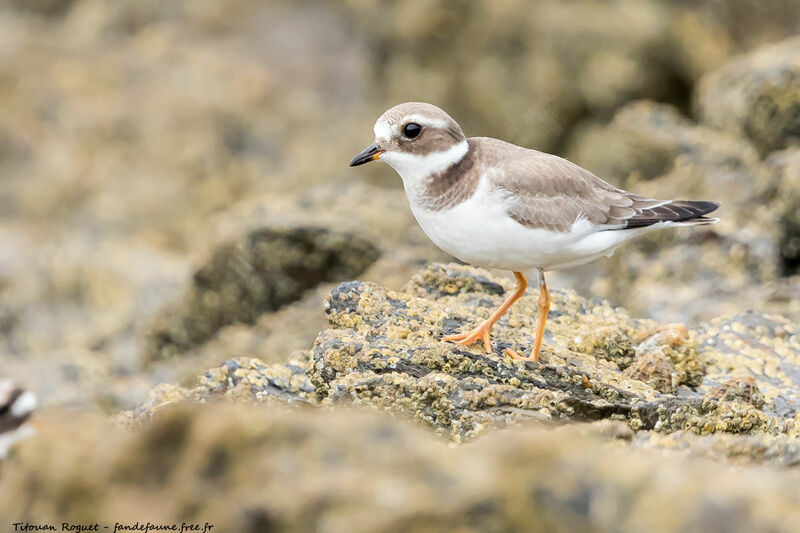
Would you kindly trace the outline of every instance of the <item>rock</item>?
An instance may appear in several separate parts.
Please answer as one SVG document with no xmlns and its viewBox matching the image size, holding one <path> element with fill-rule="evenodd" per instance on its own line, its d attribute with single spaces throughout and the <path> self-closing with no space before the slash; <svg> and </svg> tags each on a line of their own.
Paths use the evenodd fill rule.
<svg viewBox="0 0 800 533">
<path fill-rule="evenodd" d="M 300 298 L 302 293 L 323 282 L 355 276 L 377 259 L 379 251 L 370 243 L 351 234 L 333 231 L 322 227 L 300 227 L 296 228 L 264 228 L 244 235 L 237 241 L 220 244 L 208 261 L 195 272 L 191 286 L 178 304 L 164 308 L 153 319 L 154 325 L 148 335 L 147 353 L 154 359 L 174 356 L 208 340 L 223 327 L 235 323 L 253 324 L 261 314 L 274 311 Z"/>
<path fill-rule="evenodd" d="M 678 325 L 655 326 L 651 321 L 632 318 L 626 312 L 603 301 L 582 299 L 573 292 L 555 290 L 540 363 L 515 362 L 501 354 L 504 347 L 527 353 L 533 340 L 537 306 L 535 296 L 525 296 L 493 328 L 494 353 L 485 354 L 479 346 L 468 348 L 440 341 L 442 336 L 468 327 L 487 316 L 504 298 L 497 290 L 504 282 L 483 270 L 465 266 L 434 264 L 416 275 L 400 293 L 373 284 L 357 281 L 340 284 L 325 302 L 331 328 L 321 333 L 315 343 L 309 375 L 320 401 L 327 406 L 347 402 L 371 405 L 410 416 L 459 442 L 491 429 L 516 424 L 524 420 L 551 421 L 625 419 L 634 430 L 653 429 L 663 432 L 685 430 L 704 435 L 716 432 L 786 434 L 795 426 L 787 407 L 800 400 L 789 386 L 758 385 L 765 395 L 765 412 L 754 401 L 747 404 L 714 394 L 703 397 L 713 387 L 730 378 L 743 376 L 742 358 L 758 357 L 774 376 L 777 367 L 792 376 L 791 366 L 800 353 L 793 345 L 800 336 L 787 321 L 776 322 L 785 336 L 773 339 L 760 330 L 751 332 L 764 346 L 748 357 L 724 346 L 717 322 L 695 332 Z"/>
<path fill-rule="evenodd" d="M 415 100 L 446 102 L 448 111 L 463 125 L 467 134 L 495 136 L 546 151 L 561 151 L 565 139 L 587 117 L 609 117 L 616 108 L 632 100 L 646 98 L 671 103 L 689 111 L 692 86 L 701 75 L 722 65 L 727 59 L 760 44 L 794 35 L 800 22 L 800 13 L 791 0 L 766 3 L 755 0 L 707 3 L 649 0 L 625 1 L 612 5 L 583 1 L 542 0 L 533 11 L 517 0 L 505 0 L 458 9 L 444 0 L 416 0 L 401 6 L 387 0 L 370 0 L 347 6 L 350 15 L 369 44 L 368 72 L 384 102 Z M 418 80 L 409 88 L 408 78 Z M 742 29 L 742 20 L 750 22 Z"/>
<path fill-rule="evenodd" d="M 12 357 L 73 348 L 80 349 L 102 348 L 115 363 L 124 366 L 132 364 L 130 354 L 133 338 L 133 327 L 179 293 L 181 282 L 189 272 L 181 255 L 143 245 L 93 240 L 76 237 L 54 241 L 44 238 L 29 227 L 0 227 L 0 291 L 7 332 L 3 352 Z"/>
<path fill-rule="evenodd" d="M 684 430 L 680 430 L 669 433 L 650 430 L 633 431 L 625 422 L 613 420 L 604 420 L 590 423 L 564 425 L 550 430 L 556 433 L 563 432 L 583 438 L 598 438 L 609 439 L 620 448 L 633 451 L 637 449 L 659 450 L 663 455 L 690 461 L 694 458 L 703 457 L 731 466 L 750 465 L 762 465 L 777 468 L 791 468 L 800 464 L 800 442 L 797 437 L 800 425 L 795 424 L 795 428 L 787 435 L 775 436 L 762 434 L 750 435 L 733 434 L 721 432 L 708 435 L 700 435 Z"/>
<path fill-rule="evenodd" d="M 645 358 L 656 366 L 663 365 L 660 361 L 664 358 L 669 364 L 669 372 L 674 374 L 674 382 L 694 387 L 701 384 L 705 372 L 704 363 L 699 360 L 697 353 L 696 336 L 689 332 L 683 324 L 676 324 L 663 324 L 645 332 L 635 339 L 637 355 L 639 359 Z"/>
<path fill-rule="evenodd" d="M 725 130 L 750 140 L 763 156 L 773 151 L 800 144 L 800 38 L 795 37 L 777 44 L 766 46 L 728 63 L 720 69 L 708 74 L 701 80 L 697 94 L 699 114 L 702 122 L 711 126 Z"/>
<path fill-rule="evenodd" d="M 735 469 L 701 459 L 628 446 L 631 436 L 612 427 L 601 429 L 566 427 L 554 432 L 533 428 L 497 432 L 467 446 L 449 447 L 427 431 L 385 415 L 344 409 L 283 411 L 237 404 L 189 404 L 168 409 L 134 431 L 121 432 L 104 421 L 88 417 L 39 419 L 39 435 L 22 443 L 14 457 L 4 464 L 0 485 L 0 514 L 15 521 L 132 524 L 142 520 L 143 504 L 150 523 L 210 523 L 221 531 L 256 532 L 269 530 L 286 531 L 371 532 L 412 531 L 595 531 L 599 532 L 668 531 L 790 531 L 800 520 L 796 473 L 743 465 Z"/>
<path fill-rule="evenodd" d="M 576 337 L 570 345 L 570 349 L 582 350 L 595 356 L 613 362 L 622 370 L 629 368 L 636 358 L 636 351 L 629 331 L 622 330 L 607 326 L 588 332 L 584 335 Z"/>
<path fill-rule="evenodd" d="M 790 436 L 744 435 L 721 433 L 700 436 L 686 431 L 679 431 L 667 434 L 651 431 L 636 432 L 629 440 L 633 448 L 654 449 L 673 452 L 677 456 L 693 456 L 709 458 L 730 465 L 752 465 L 756 464 L 767 465 L 779 468 L 796 468 L 800 463 L 800 442 L 796 431 Z"/>
<path fill-rule="evenodd" d="M 181 255 L 139 244 L 72 238 L 46 238 L 27 227 L 0 227 L 0 366 L 5 376 L 35 393 L 43 406 L 58 404 L 70 408 L 111 409 L 134 405 L 157 381 L 141 373 L 141 363 L 136 344 L 136 328 L 163 304 L 180 294 L 181 283 L 189 271 Z"/>
<path fill-rule="evenodd" d="M 763 202 L 771 207 L 777 219 L 777 236 L 781 265 L 781 274 L 785 276 L 800 276 L 800 210 L 798 206 L 800 202 L 800 148 L 794 148 L 772 153 L 766 160 L 765 164 L 769 171 L 765 176 L 765 180 L 761 185 Z"/>
<path fill-rule="evenodd" d="M 216 368 L 209 369 L 201 375 L 196 386 L 190 389 L 170 384 L 161 384 L 149 392 L 148 398 L 133 410 L 118 414 L 116 420 L 121 424 L 127 426 L 151 419 L 157 413 L 169 406 L 187 401 L 204 403 L 216 399 L 226 399 L 239 402 L 284 406 L 306 404 L 312 401 L 314 389 L 305 373 L 308 360 L 291 360 L 283 364 L 267 365 L 256 359 L 243 357 L 226 361 Z"/>
<path fill-rule="evenodd" d="M 35 394 L 43 407 L 58 405 L 64 408 L 91 410 L 114 409 L 131 393 L 125 387 L 133 389 L 134 394 L 140 395 L 153 385 L 147 379 L 143 379 L 139 376 L 125 377 L 123 372 L 116 371 L 109 362 L 107 354 L 101 352 L 75 348 L 67 348 L 39 353 L 25 358 L 3 357 L 3 370 L 6 375 L 13 377 L 14 381 L 27 387 Z M 139 389 L 144 384 L 144 391 Z"/>
<path fill-rule="evenodd" d="M 162 379 L 183 381 L 196 378 L 199 370 L 215 366 L 234 355 L 246 355 L 260 360 L 267 364 L 283 363 L 291 352 L 310 347 L 319 331 L 327 326 L 321 304 L 332 288 L 332 283 L 323 283 L 307 291 L 297 300 L 282 307 L 276 311 L 260 315 L 253 324 L 238 323 L 224 327 L 210 340 L 183 353 L 181 357 L 164 360 L 157 367 L 165 366 L 175 373 L 173 377 L 165 375 Z"/>
<path fill-rule="evenodd" d="M 399 283 L 400 276 L 404 280 L 429 258 L 442 256 L 415 225 L 403 193 L 359 184 L 337 184 L 292 195 L 280 194 L 267 195 L 240 205 L 217 217 L 211 224 L 208 257 L 195 273 L 183 296 L 156 313 L 143 333 L 146 359 L 156 360 L 184 353 L 210 340 L 224 327 L 236 324 L 252 326 L 265 314 L 274 312 L 303 299 L 306 292 L 323 284 L 360 275 L 386 283 Z M 323 318 L 320 311 L 320 321 L 299 318 L 297 326 L 302 326 L 292 338 L 301 338 L 305 332 L 311 341 Z M 318 303 L 305 300 L 316 308 L 302 305 L 306 315 L 314 316 Z M 304 347 L 306 343 L 290 347 L 296 349 Z M 259 335 L 257 326 L 253 334 Z"/>
<path fill-rule="evenodd" d="M 743 313 L 737 315 L 717 318 L 699 328 L 697 342 L 699 355 L 707 364 L 702 389 L 708 390 L 714 387 L 730 387 L 729 379 L 733 377 L 743 379 L 745 384 L 752 382 L 759 392 L 752 389 L 750 403 L 756 406 L 763 403 L 765 411 L 788 417 L 800 409 L 800 398 L 797 393 L 800 388 L 800 325 L 779 316 L 754 313 Z M 716 389 L 715 395 L 721 395 L 720 389 Z"/>
<path fill-rule="evenodd" d="M 758 409 L 762 408 L 764 404 L 764 399 L 753 377 L 747 377 L 745 378 L 732 378 L 721 384 L 713 388 L 706 396 L 711 399 L 719 401 L 737 401 L 753 405 Z"/>
<path fill-rule="evenodd" d="M 239 204 L 217 216 L 209 225 L 210 238 L 206 241 L 206 248 L 214 248 L 221 242 L 238 239 L 252 231 L 274 227 L 288 228 L 307 227 L 319 227 L 353 235 L 368 242 L 378 250 L 380 256 L 370 263 L 362 278 L 399 288 L 412 275 L 429 261 L 443 257 L 444 253 L 438 250 L 421 230 L 410 211 L 404 191 L 397 189 L 391 190 L 354 181 L 340 183 L 319 185 L 293 193 L 267 194 Z"/>
<path fill-rule="evenodd" d="M 628 367 L 624 371 L 624 376 L 644 382 L 659 392 L 666 393 L 671 393 L 674 391 L 673 378 L 674 370 L 668 359 L 663 355 L 657 352 L 649 352 L 635 360 L 634 364 Z"/>
<path fill-rule="evenodd" d="M 726 203 L 752 200 L 757 194 L 752 183 L 761 171 L 758 154 L 749 143 L 734 136 L 691 122 L 673 106 L 643 100 L 630 103 L 618 109 L 608 125 L 589 123 L 575 134 L 568 151 L 568 157 L 603 178 L 622 186 L 630 188 L 637 184 L 663 177 L 664 185 L 681 186 L 683 194 L 695 196 L 712 193 L 724 195 L 719 199 Z"/>
<path fill-rule="evenodd" d="M 570 155 L 575 161 L 618 184 L 638 193 L 658 198 L 712 199 L 723 203 L 718 212 L 721 223 L 703 228 L 658 231 L 636 239 L 621 249 L 608 261 L 599 261 L 557 275 L 582 292 L 593 292 L 625 306 L 633 312 L 666 321 L 701 321 L 745 308 L 782 313 L 792 318 L 799 317 L 796 307 L 779 297 L 780 290 L 766 290 L 765 285 L 776 283 L 794 285 L 796 281 L 778 281 L 786 268 L 781 249 L 791 226 L 781 220 L 795 215 L 788 206 L 794 196 L 790 188 L 794 178 L 778 179 L 781 169 L 790 169 L 790 155 L 781 163 L 776 159 L 772 168 L 762 163 L 753 147 L 728 133 L 692 123 L 671 107 L 649 102 L 636 102 L 618 111 L 607 126 L 591 126 L 571 142 Z M 774 199 L 779 195 L 787 197 L 785 204 Z"/>
<path fill-rule="evenodd" d="M 4 3 L 22 12 L 28 12 L 50 17 L 58 17 L 62 16 L 69 11 L 75 0 L 30 0 L 26 1 L 18 0 L 8 0 Z"/>
<path fill-rule="evenodd" d="M 77 233 L 144 242 L 182 251 L 204 237 L 199 230 L 211 214 L 269 190 L 291 191 L 347 177 L 346 162 L 338 159 L 352 150 L 353 136 L 340 136 L 341 120 L 360 121 L 357 111 L 364 99 L 363 53 L 341 8 L 325 5 L 298 8 L 285 0 L 254 8 L 244 0 L 228 0 L 211 6 L 182 0 L 169 7 L 156 0 L 128 1 L 111 4 L 99 0 L 2 0 L 0 90 L 15 102 L 16 116 L 0 117 L 0 207 L 12 217 L 39 224 L 47 233 Z M 314 69 L 298 69 L 290 55 L 300 52 Z M 192 52 L 167 59 L 165 51 L 191 44 Z M 84 126 L 75 131 L 75 115 L 81 115 Z M 219 38 L 230 39 L 228 47 L 213 44 Z M 341 172 L 319 173 L 319 168 L 336 168 Z M 97 162 L 94 166 L 82 155 L 90 153 Z M 42 105 L 53 111 L 41 115 Z"/>
</svg>

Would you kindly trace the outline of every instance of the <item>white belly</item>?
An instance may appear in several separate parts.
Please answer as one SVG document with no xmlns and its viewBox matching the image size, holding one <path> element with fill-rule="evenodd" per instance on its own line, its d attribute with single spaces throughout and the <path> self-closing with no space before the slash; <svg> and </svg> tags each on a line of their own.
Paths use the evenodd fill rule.
<svg viewBox="0 0 800 533">
<path fill-rule="evenodd" d="M 423 230 L 438 247 L 464 262 L 484 267 L 515 271 L 524 271 L 536 268 L 555 270 L 579 265 L 612 253 L 614 248 L 640 232 L 633 231 L 599 231 L 586 220 L 577 221 L 569 232 L 559 232 L 542 229 L 530 229 L 511 219 L 506 213 L 502 197 L 490 187 L 488 180 L 482 179 L 480 186 L 470 199 L 448 210 L 432 211 L 419 206 L 417 202 L 410 201 L 412 212 Z"/>
</svg>

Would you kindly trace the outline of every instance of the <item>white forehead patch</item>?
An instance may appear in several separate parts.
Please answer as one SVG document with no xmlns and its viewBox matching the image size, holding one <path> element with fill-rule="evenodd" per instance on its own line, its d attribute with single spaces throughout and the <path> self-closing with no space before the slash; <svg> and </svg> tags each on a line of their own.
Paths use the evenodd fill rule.
<svg viewBox="0 0 800 533">
<path fill-rule="evenodd" d="M 388 140 L 392 138 L 392 130 L 388 123 L 382 120 L 377 120 L 374 126 L 374 132 L 376 140 Z"/>
</svg>

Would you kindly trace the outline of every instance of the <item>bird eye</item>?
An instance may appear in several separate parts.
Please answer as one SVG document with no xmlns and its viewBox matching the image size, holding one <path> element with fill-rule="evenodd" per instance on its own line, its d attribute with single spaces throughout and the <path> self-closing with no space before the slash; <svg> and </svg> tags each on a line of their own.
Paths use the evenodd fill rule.
<svg viewBox="0 0 800 533">
<path fill-rule="evenodd" d="M 421 125 L 414 123 L 409 123 L 404 126 L 403 131 L 404 136 L 410 139 L 414 139 L 414 138 L 418 137 L 421 132 Z"/>
</svg>

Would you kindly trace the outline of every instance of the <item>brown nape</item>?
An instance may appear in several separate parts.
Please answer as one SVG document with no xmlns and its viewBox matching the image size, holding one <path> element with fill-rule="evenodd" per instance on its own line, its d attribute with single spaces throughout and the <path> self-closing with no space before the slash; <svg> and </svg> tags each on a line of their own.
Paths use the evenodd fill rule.
<svg viewBox="0 0 800 533">
<path fill-rule="evenodd" d="M 480 181 L 480 166 L 478 162 L 480 158 L 480 151 L 474 140 L 468 139 L 468 151 L 462 159 L 444 170 L 433 174 L 426 179 L 424 191 L 418 200 L 422 207 L 434 211 L 438 211 L 452 208 L 465 201 L 473 195 Z"/>
</svg>

